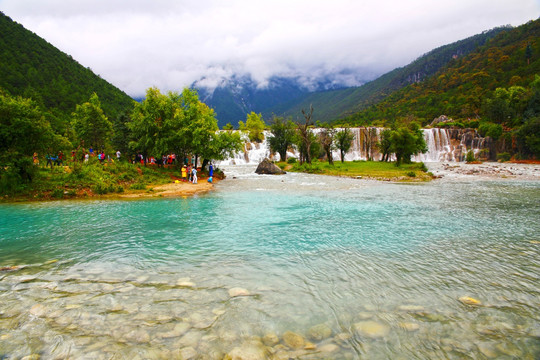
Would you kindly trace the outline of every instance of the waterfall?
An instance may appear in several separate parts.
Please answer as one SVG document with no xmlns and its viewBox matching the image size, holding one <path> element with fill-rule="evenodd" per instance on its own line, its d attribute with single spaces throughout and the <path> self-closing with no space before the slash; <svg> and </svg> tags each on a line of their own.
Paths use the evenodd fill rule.
<svg viewBox="0 0 540 360">
<path fill-rule="evenodd" d="M 412 160 L 418 162 L 456 162 L 463 161 L 468 151 L 472 150 L 476 155 L 487 146 L 484 138 L 480 137 L 474 129 L 460 129 L 431 128 L 422 130 L 428 149 L 426 153 L 413 156 Z M 362 160 L 368 160 L 370 153 L 372 160 L 379 161 L 383 155 L 379 153 L 376 143 L 380 141 L 380 135 L 384 129 L 376 127 L 358 127 L 350 129 L 354 135 L 352 146 L 345 156 L 345 161 Z M 236 153 L 233 157 L 217 163 L 227 165 L 257 164 L 267 157 L 272 160 L 280 161 L 280 155 L 271 153 L 267 139 L 272 134 L 268 131 L 264 132 L 265 139 L 260 143 L 250 142 L 246 135 L 242 133 L 242 137 L 245 142 L 243 151 Z M 296 149 L 290 149 L 287 154 L 288 157 L 298 157 L 299 155 Z M 340 161 L 340 150 L 333 150 L 333 161 Z M 313 132 L 317 134 L 322 130 L 316 127 Z M 339 131 L 343 129 L 335 129 Z"/>
</svg>

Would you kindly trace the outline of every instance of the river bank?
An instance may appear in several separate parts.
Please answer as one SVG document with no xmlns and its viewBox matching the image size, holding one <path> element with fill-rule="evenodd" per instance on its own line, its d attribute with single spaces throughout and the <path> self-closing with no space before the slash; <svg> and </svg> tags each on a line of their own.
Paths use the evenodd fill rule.
<svg viewBox="0 0 540 360">
<path fill-rule="evenodd" d="M 435 176 L 442 179 L 449 180 L 509 180 L 513 179 L 518 180 L 540 180 L 540 162 L 526 163 L 512 163 L 508 162 L 504 163 L 493 162 L 475 163 L 472 164 L 463 162 L 435 162 L 426 164 L 429 170 Z"/>
</svg>

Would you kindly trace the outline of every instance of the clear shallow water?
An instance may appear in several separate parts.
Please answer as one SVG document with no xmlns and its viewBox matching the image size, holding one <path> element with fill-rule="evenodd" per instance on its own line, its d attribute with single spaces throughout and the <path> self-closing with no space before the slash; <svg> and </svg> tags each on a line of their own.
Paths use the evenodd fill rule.
<svg viewBox="0 0 540 360">
<path fill-rule="evenodd" d="M 0 271 L 0 357 L 15 358 L 40 353 L 44 359 L 70 356 L 76 358 L 197 358 L 222 359 L 225 354 L 277 358 L 355 358 L 384 359 L 539 358 L 540 352 L 540 182 L 445 182 L 417 185 L 401 185 L 296 174 L 279 177 L 258 176 L 234 171 L 212 194 L 186 199 L 165 199 L 141 201 L 95 201 L 0 205 L 0 267 L 18 265 L 19 269 Z M 457 299 L 466 295 L 482 301 L 482 306 L 465 305 Z M 301 336 L 295 345 L 286 338 L 289 331 Z"/>
</svg>

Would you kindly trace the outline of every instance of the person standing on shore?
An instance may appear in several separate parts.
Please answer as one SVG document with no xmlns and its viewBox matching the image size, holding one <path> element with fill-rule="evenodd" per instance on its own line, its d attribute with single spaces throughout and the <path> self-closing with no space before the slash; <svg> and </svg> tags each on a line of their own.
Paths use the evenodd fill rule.
<svg viewBox="0 0 540 360">
<path fill-rule="evenodd" d="M 182 177 L 182 181 L 187 181 L 187 169 L 185 164 L 184 164 L 181 170 Z"/>
<path fill-rule="evenodd" d="M 192 170 L 192 182 L 193 184 L 197 184 L 197 168 L 194 166 Z"/>
</svg>

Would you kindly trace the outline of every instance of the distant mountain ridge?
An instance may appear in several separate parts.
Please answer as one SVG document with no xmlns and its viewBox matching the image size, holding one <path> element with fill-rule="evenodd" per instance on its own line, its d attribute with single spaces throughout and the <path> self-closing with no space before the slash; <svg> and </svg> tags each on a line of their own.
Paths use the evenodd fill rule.
<svg viewBox="0 0 540 360">
<path fill-rule="evenodd" d="M 434 74 L 454 59 L 465 56 L 475 50 L 500 33 L 512 28 L 508 26 L 493 29 L 447 45 L 442 46 L 431 51 L 406 66 L 392 70 L 376 79 L 361 86 L 306 94 L 302 97 L 266 110 L 264 114 L 268 117 L 271 113 L 281 116 L 295 116 L 301 113 L 301 109 L 308 109 L 311 103 L 315 110 L 315 119 L 325 122 L 345 117 L 361 110 L 372 104 L 376 103 L 395 91 L 411 84 L 421 82 Z"/>
<path fill-rule="evenodd" d="M 335 89 L 340 86 L 321 78 L 317 83 L 306 85 L 299 79 L 295 78 L 271 77 L 263 88 L 259 84 L 248 76 L 233 76 L 232 78 L 225 81 L 214 89 L 209 89 L 199 86 L 197 82 L 191 86 L 198 90 L 201 100 L 216 111 L 219 126 L 221 127 L 229 123 L 235 126 L 241 121 L 245 121 L 247 114 L 253 111 L 259 113 L 278 106 L 282 104 L 302 98 L 311 93 L 313 89 L 318 90 L 330 88 Z"/>
<path fill-rule="evenodd" d="M 93 92 L 97 93 L 104 111 L 108 117 L 115 117 L 125 110 L 132 107 L 133 99 L 125 93 L 80 64 L 69 55 L 65 54 L 42 38 L 20 25 L 0 11 L 0 88 L 8 91 L 11 95 L 31 98 L 41 106 L 60 118 L 69 119 L 77 104 L 81 104 L 88 101 Z"/>
</svg>

